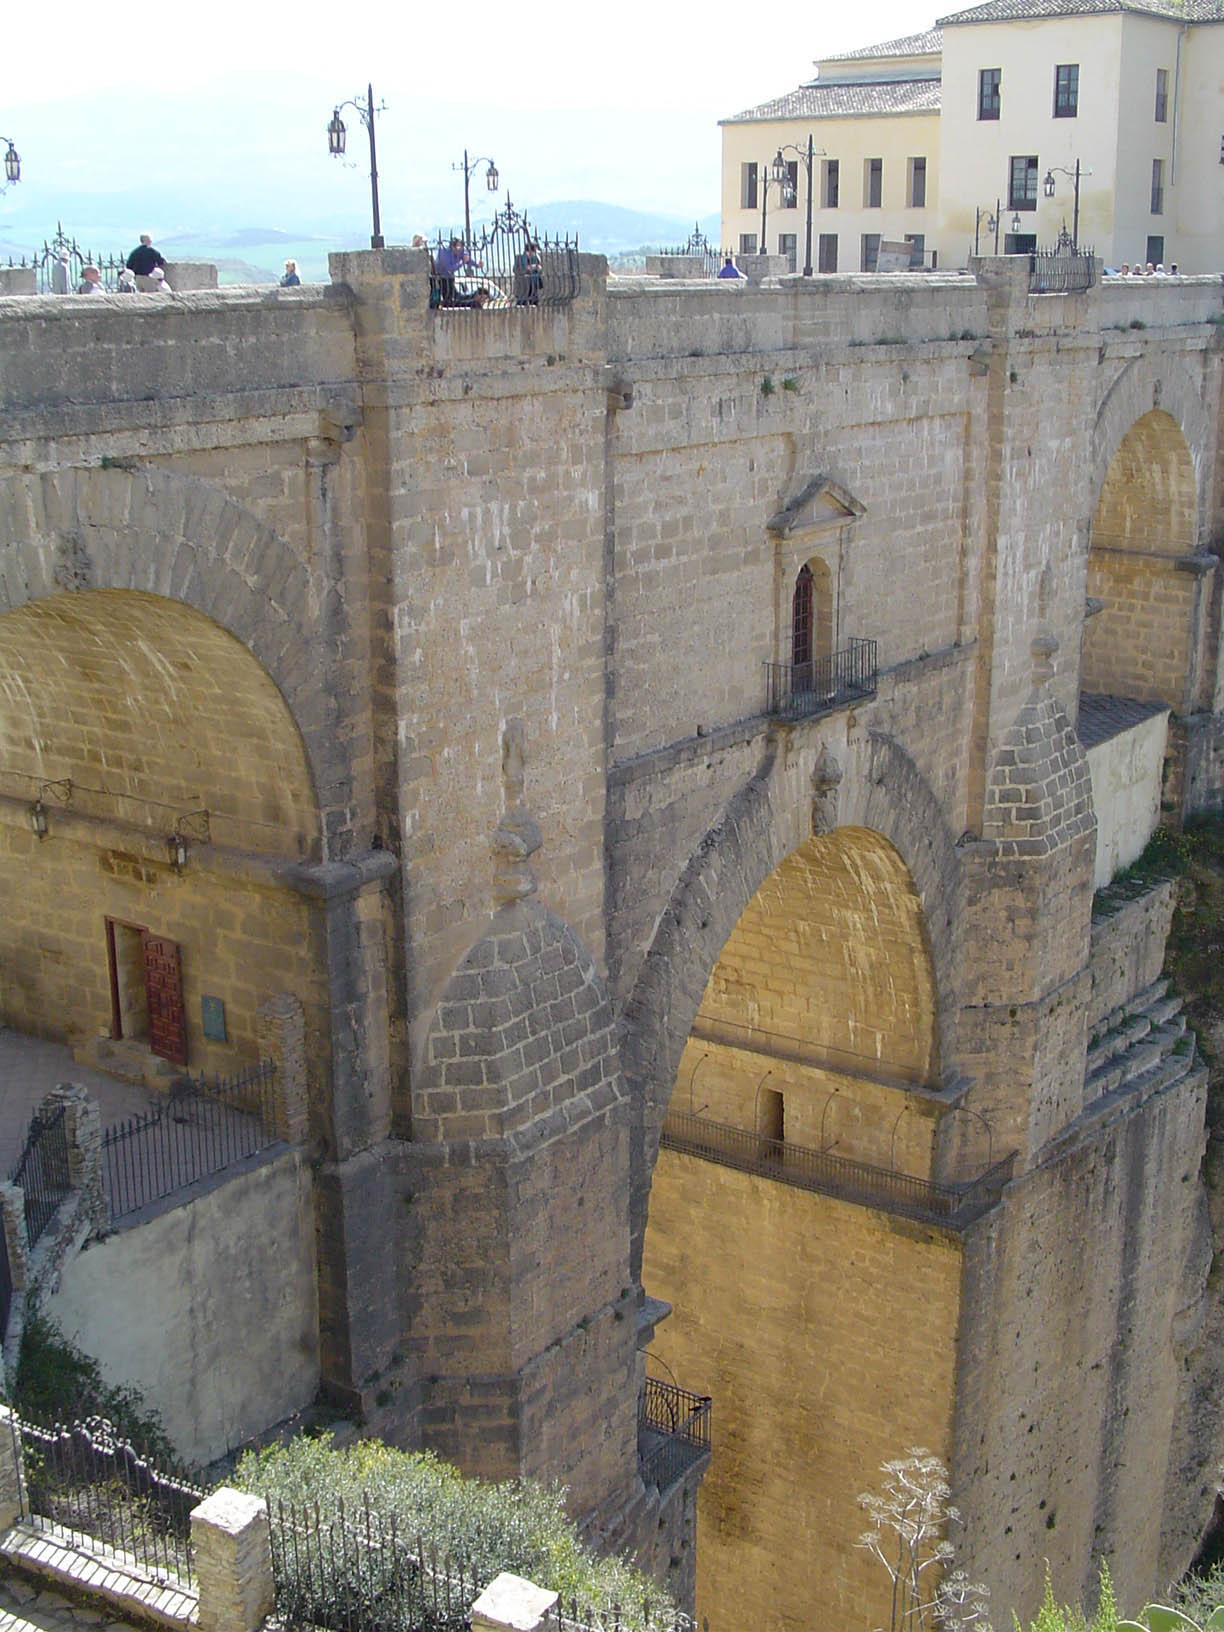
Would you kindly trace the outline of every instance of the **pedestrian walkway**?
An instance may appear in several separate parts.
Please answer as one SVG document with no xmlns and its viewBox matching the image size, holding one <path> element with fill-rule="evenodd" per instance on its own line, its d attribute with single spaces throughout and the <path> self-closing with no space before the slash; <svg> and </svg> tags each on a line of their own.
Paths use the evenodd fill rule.
<svg viewBox="0 0 1224 1632">
<path fill-rule="evenodd" d="M 0 1632 L 135 1632 L 130 1623 L 113 1617 L 104 1611 L 86 1608 L 13 1574 L 0 1575 Z"/>
<path fill-rule="evenodd" d="M 146 1089 L 77 1063 L 67 1046 L 0 1027 L 0 1179 L 8 1176 L 19 1157 L 32 1116 L 42 1098 L 59 1083 L 70 1082 L 85 1086 L 99 1105 L 103 1126 L 123 1120 L 149 1108 L 157 1098 Z"/>
</svg>

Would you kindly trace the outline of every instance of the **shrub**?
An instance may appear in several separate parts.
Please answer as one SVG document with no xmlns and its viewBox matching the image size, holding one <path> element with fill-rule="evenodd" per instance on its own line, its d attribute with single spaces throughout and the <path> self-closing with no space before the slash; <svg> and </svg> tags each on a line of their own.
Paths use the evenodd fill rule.
<svg viewBox="0 0 1224 1632">
<path fill-rule="evenodd" d="M 108 1418 L 120 1438 L 130 1441 L 139 1451 L 168 1466 L 177 1459 L 159 1418 L 134 1388 L 106 1383 L 97 1362 L 68 1341 L 50 1320 L 34 1311 L 27 1318 L 22 1334 L 12 1402 L 20 1414 L 47 1427 L 93 1416 Z"/>
</svg>

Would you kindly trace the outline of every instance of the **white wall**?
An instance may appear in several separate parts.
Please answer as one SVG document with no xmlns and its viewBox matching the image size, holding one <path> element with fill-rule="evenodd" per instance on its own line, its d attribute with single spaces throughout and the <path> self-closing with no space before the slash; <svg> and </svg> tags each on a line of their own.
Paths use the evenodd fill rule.
<svg viewBox="0 0 1224 1632">
<path fill-rule="evenodd" d="M 1140 855 L 1159 823 L 1162 774 L 1166 749 L 1168 714 L 1163 712 L 1089 749 L 1086 754 L 1098 824 L 1094 888 L 1101 888 Z"/>
</svg>

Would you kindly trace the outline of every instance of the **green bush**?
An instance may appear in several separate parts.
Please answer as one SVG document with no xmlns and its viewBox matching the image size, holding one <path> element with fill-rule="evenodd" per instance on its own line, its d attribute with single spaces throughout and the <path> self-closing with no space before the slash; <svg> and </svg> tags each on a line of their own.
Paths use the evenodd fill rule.
<svg viewBox="0 0 1224 1632">
<path fill-rule="evenodd" d="M 11 1400 L 18 1413 L 46 1427 L 94 1416 L 107 1417 L 119 1435 L 159 1462 L 169 1466 L 177 1459 L 156 1412 L 152 1411 L 134 1388 L 106 1383 L 97 1362 L 68 1341 L 50 1320 L 35 1312 L 28 1315 L 23 1331 Z"/>
<path fill-rule="evenodd" d="M 599 1613 L 608 1612 L 618 1603 L 625 1629 L 644 1625 L 643 1606 L 649 1605 L 652 1622 L 672 1609 L 653 1582 L 619 1560 L 600 1560 L 585 1551 L 564 1511 L 562 1490 L 528 1483 L 494 1484 L 468 1478 L 430 1453 L 407 1453 L 368 1439 L 338 1450 L 321 1440 L 298 1437 L 287 1444 L 244 1455 L 232 1481 L 240 1488 L 297 1506 L 317 1507 L 324 1522 L 337 1519 L 341 1505 L 350 1514 L 361 1510 L 366 1500 L 382 1521 L 393 1523 L 409 1549 L 450 1558 L 483 1587 L 502 1571 L 512 1571 Z"/>
<path fill-rule="evenodd" d="M 1029 1632 L 1118 1632 L 1123 1623 L 1119 1622 L 1116 1600 L 1108 1567 L 1103 1562 L 1100 1567 L 1098 1602 L 1090 1620 L 1081 1606 L 1059 1606 L 1054 1599 L 1048 1564 L 1046 1569 L 1044 1598 L 1036 1620 L 1030 1624 Z M 1021 1632 L 1021 1623 L 1013 1614 L 1014 1632 Z"/>
</svg>

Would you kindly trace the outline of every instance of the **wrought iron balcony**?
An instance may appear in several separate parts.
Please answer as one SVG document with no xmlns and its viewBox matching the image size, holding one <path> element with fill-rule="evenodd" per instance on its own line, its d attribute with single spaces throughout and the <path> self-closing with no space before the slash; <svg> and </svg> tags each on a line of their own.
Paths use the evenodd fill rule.
<svg viewBox="0 0 1224 1632">
<path fill-rule="evenodd" d="M 689 1470 L 709 1455 L 711 1450 L 711 1397 L 698 1395 L 657 1378 L 647 1377 L 639 1401 L 638 1432 L 639 1465 L 643 1480 L 665 1491 Z"/>
<path fill-rule="evenodd" d="M 1010 1153 L 964 1185 L 950 1185 L 922 1179 L 891 1168 L 879 1167 L 817 1149 L 770 1139 L 690 1113 L 668 1112 L 661 1135 L 662 1146 L 743 1171 L 924 1222 L 963 1227 L 995 1206 L 1011 1176 L 1015 1153 Z"/>
<path fill-rule="evenodd" d="M 785 719 L 797 719 L 822 714 L 849 702 L 875 695 L 877 680 L 877 646 L 874 640 L 851 638 L 847 647 L 841 651 L 801 664 L 766 663 L 768 714 Z"/>
<path fill-rule="evenodd" d="M 1032 253 L 1030 258 L 1029 293 L 1061 293 L 1082 292 L 1091 288 L 1096 280 L 1094 255 L 1092 250 L 1077 249 L 1061 241 L 1055 249 L 1047 251 L 1039 250 Z"/>
</svg>

